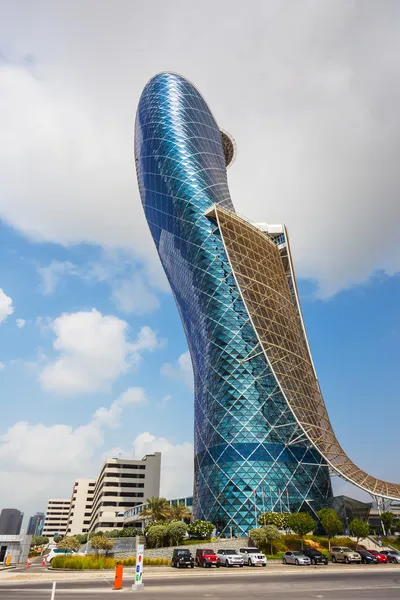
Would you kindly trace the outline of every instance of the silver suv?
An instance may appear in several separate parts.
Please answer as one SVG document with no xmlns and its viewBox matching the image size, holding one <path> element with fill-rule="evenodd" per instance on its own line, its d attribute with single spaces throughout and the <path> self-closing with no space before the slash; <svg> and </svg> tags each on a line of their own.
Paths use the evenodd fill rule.
<svg viewBox="0 0 400 600">
<path fill-rule="evenodd" d="M 335 546 L 331 548 L 331 559 L 333 563 L 339 562 L 343 562 L 347 564 L 352 563 L 356 563 L 360 564 L 362 560 L 361 555 L 347 547 Z"/>
</svg>

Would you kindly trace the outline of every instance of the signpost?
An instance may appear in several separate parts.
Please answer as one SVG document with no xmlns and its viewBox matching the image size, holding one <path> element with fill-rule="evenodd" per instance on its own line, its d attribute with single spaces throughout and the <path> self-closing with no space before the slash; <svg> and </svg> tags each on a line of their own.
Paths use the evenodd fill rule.
<svg viewBox="0 0 400 600">
<path fill-rule="evenodd" d="M 135 578 L 135 582 L 132 586 L 132 591 L 138 591 L 144 588 L 143 580 L 143 566 L 144 544 L 140 542 L 140 538 L 138 535 L 136 538 L 136 561 Z"/>
</svg>

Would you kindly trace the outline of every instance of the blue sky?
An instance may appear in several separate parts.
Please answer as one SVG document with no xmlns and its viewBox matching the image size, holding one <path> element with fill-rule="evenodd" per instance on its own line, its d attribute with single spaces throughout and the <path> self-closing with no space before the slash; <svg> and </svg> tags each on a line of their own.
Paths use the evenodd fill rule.
<svg viewBox="0 0 400 600">
<path fill-rule="evenodd" d="M 9 3 L 0 1 L 3 17 L 0 26 L 0 248 L 0 380 L 2 416 L 0 430 L 0 505 L 17 507 L 28 513 L 44 510 L 48 496 L 68 496 L 75 477 L 96 475 L 104 456 L 121 452 L 138 456 L 161 448 L 164 458 L 162 490 L 166 495 L 191 493 L 193 406 L 190 360 L 178 313 L 158 261 L 144 217 L 137 188 L 133 160 L 133 122 L 139 95 L 149 77 L 162 70 L 178 71 L 192 80 L 205 96 L 220 126 L 233 134 L 239 151 L 228 176 L 233 200 L 238 212 L 258 222 L 287 223 L 307 330 L 324 397 L 339 440 L 354 461 L 373 475 L 397 482 L 400 478 L 397 451 L 400 264 L 398 191 L 400 187 L 398 97 L 400 89 L 399 7 L 395 4 L 368 10 L 359 2 L 302 3 L 254 2 L 254 11 L 223 1 L 216 7 L 208 0 L 195 7 L 176 1 L 145 6 L 121 1 L 118 11 L 108 2 L 55 4 L 50 1 Z M 336 490 L 365 498 L 359 491 L 339 481 Z M 234 45 L 227 44 L 220 31 L 226 29 Z"/>
</svg>

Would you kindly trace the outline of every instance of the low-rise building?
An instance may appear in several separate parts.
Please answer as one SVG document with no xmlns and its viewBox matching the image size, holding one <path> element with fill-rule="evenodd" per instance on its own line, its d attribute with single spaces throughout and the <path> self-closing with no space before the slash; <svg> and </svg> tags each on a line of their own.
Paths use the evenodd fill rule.
<svg viewBox="0 0 400 600">
<path fill-rule="evenodd" d="M 65 535 L 68 527 L 68 519 L 70 511 L 71 499 L 60 499 L 52 498 L 49 499 L 46 513 L 42 533 L 42 535 L 48 537 L 53 537 L 56 535 Z"/>
<path fill-rule="evenodd" d="M 77 479 L 74 484 L 70 506 L 70 511 L 68 516 L 67 535 L 73 536 L 77 534 L 80 534 L 87 530 L 92 513 L 93 497 L 96 483 L 96 479 Z"/>
<path fill-rule="evenodd" d="M 157 452 L 153 454 L 144 456 L 142 460 L 112 459 L 107 459 L 96 482 L 93 498 L 92 515 L 89 523 L 82 532 L 103 531 L 116 528 L 122 528 L 124 524 L 124 514 L 127 509 L 143 504 L 144 500 L 150 497 L 159 497 L 160 486 L 161 453 Z"/>
<path fill-rule="evenodd" d="M 26 562 L 29 554 L 32 539 L 32 535 L 17 534 L 19 535 L 0 535 L 0 564 L 11 565 L 21 564 Z"/>
</svg>

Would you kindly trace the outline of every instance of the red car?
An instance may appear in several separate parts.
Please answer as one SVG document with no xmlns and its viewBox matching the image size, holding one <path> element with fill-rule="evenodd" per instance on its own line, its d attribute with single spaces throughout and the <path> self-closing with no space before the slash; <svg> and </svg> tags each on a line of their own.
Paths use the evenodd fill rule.
<svg viewBox="0 0 400 600">
<path fill-rule="evenodd" d="M 218 559 L 218 558 L 214 550 L 210 549 L 198 549 L 196 552 L 196 566 L 200 567 L 212 567 L 214 564 L 218 569 L 220 565 Z"/>
<path fill-rule="evenodd" d="M 388 557 L 384 554 L 380 553 L 379 551 L 373 550 L 367 550 L 376 557 L 378 561 L 378 563 L 388 563 Z"/>
</svg>

